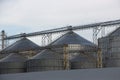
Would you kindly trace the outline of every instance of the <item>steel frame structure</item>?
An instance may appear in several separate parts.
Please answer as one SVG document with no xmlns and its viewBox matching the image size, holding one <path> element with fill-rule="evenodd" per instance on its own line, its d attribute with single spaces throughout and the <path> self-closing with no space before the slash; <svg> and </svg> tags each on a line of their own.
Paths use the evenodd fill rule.
<svg viewBox="0 0 120 80">
<path fill-rule="evenodd" d="M 42 46 L 44 46 L 51 43 L 52 41 L 52 34 L 50 33 L 51 34 L 46 34 L 42 35 Z"/>
<path fill-rule="evenodd" d="M 8 38 L 5 34 L 5 32 L 0 32 L 2 33 L 1 36 L 1 40 L 2 44 L 1 42 L 2 48 L 2 49 L 5 48 L 5 42 L 9 42 L 7 40 L 15 39 L 23 37 L 30 37 L 35 36 L 42 35 L 42 46 L 45 46 L 47 42 L 49 44 L 51 41 L 52 43 L 52 34 L 63 32 L 69 31 L 72 30 L 81 30 L 88 29 L 92 28 L 93 30 L 93 42 L 96 44 L 98 44 L 97 40 L 97 36 L 100 31 L 101 31 L 101 36 L 104 36 L 105 34 L 105 27 L 111 27 L 111 25 L 119 25 L 120 23 L 120 19 L 118 20 L 111 21 L 96 23 L 90 24 L 78 26 L 70 26 L 59 28 L 53 29 L 42 31 L 30 33 L 24 33 L 11 36 L 8 36 Z"/>
<path fill-rule="evenodd" d="M 111 25 L 115 25 L 120 24 L 120 19 L 118 20 L 111 21 L 96 23 L 90 24 L 78 26 L 70 26 L 59 28 L 53 29 L 42 31 L 25 34 L 27 33 L 24 33 L 15 35 L 6 37 L 6 38 L 3 39 L 5 40 L 16 39 L 17 38 L 24 37 L 28 37 L 40 35 L 51 34 L 56 33 L 63 32 L 71 30 L 81 30 L 93 28 L 100 27 L 110 27 Z"/>
</svg>

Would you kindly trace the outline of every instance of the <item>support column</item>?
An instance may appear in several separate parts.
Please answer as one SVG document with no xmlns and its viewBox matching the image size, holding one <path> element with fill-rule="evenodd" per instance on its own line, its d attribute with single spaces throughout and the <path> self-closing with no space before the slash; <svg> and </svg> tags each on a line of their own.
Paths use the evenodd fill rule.
<svg viewBox="0 0 120 80">
<path fill-rule="evenodd" d="M 46 36 L 44 35 L 42 35 L 42 46 L 45 46 L 46 40 L 45 41 Z"/>
<path fill-rule="evenodd" d="M 69 62 L 69 54 L 68 47 L 69 46 L 65 45 L 63 50 L 64 62 L 64 68 L 65 70 L 69 70 L 70 67 Z"/>
<path fill-rule="evenodd" d="M 94 27 L 96 28 L 93 28 L 93 43 L 95 44 L 99 43 L 97 41 L 98 30 L 98 27 Z"/>
<path fill-rule="evenodd" d="M 47 34 L 47 42 L 48 40 L 47 44 L 50 44 L 52 41 L 52 34 Z"/>
<path fill-rule="evenodd" d="M 98 45 L 98 35 L 101 31 L 101 37 L 105 36 L 105 27 L 101 26 L 100 26 L 93 28 L 93 43 Z"/>
<path fill-rule="evenodd" d="M 42 37 L 42 46 L 44 46 L 51 43 L 52 41 L 52 34 L 44 34 Z"/>
<path fill-rule="evenodd" d="M 102 58 L 102 53 L 101 49 L 98 49 L 97 56 L 97 68 L 102 68 L 103 67 Z"/>
</svg>

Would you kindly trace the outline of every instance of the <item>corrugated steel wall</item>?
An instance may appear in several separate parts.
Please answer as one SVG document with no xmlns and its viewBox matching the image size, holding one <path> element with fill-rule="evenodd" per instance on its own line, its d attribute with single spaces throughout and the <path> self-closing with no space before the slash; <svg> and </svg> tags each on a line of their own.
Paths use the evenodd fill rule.
<svg viewBox="0 0 120 80">
<path fill-rule="evenodd" d="M 43 71 L 56 70 L 64 70 L 64 56 L 63 49 L 53 49 L 53 53 L 51 50 L 46 50 L 42 52 L 37 54 L 37 55 L 33 57 L 33 59 L 28 60 L 26 63 L 27 68 L 27 72 Z M 85 47 L 82 46 L 82 47 L 78 44 L 71 44 L 70 43 L 68 52 L 69 62 L 69 69 L 81 69 L 92 68 L 96 68 L 96 60 L 92 61 L 87 57 L 83 58 L 85 59 L 81 58 L 81 57 L 85 57 L 82 55 L 78 55 L 80 54 L 79 50 L 84 50 Z M 94 57 L 95 57 L 93 53 L 89 52 L 87 53 L 91 55 Z M 77 61 L 72 61 L 72 59 L 77 59 Z M 80 56 L 80 57 L 76 57 L 77 55 Z"/>
<path fill-rule="evenodd" d="M 0 65 L 0 74 L 4 74 L 13 73 L 20 73 L 25 72 L 25 69 L 24 62 L 1 62 Z"/>
<path fill-rule="evenodd" d="M 18 73 L 25 72 L 25 62 L 27 59 L 27 58 L 22 56 L 22 55 L 17 54 L 19 53 L 10 53 L 9 55 L 5 57 L 0 60 L 0 74 L 4 74 L 13 73 Z"/>
<path fill-rule="evenodd" d="M 39 59 L 41 60 L 37 59 L 32 59 L 34 60 L 30 60 L 26 62 L 27 70 L 27 72 L 42 71 L 46 71 L 53 70 L 63 70 L 64 69 L 63 60 L 57 59 Z"/>
<path fill-rule="evenodd" d="M 119 35 L 117 36 L 109 36 L 99 39 L 99 46 L 102 50 L 103 54 L 103 57 L 104 67 L 120 67 L 120 36 Z"/>
</svg>

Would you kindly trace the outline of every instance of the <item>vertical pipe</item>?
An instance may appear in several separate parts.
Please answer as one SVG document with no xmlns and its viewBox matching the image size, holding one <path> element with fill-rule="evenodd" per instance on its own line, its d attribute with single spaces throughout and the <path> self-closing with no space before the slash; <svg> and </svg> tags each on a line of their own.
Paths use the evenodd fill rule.
<svg viewBox="0 0 120 80">
<path fill-rule="evenodd" d="M 1 34 L 2 32 L 1 38 L 2 36 L 2 49 L 6 48 L 5 47 L 5 39 L 4 41 L 5 35 L 5 31 L 3 29 L 2 31 Z"/>
</svg>

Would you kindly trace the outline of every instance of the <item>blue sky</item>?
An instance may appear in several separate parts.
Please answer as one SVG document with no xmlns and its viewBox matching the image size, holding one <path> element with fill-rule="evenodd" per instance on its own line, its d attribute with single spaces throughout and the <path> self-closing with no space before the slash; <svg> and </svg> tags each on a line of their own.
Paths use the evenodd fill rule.
<svg viewBox="0 0 120 80">
<path fill-rule="evenodd" d="M 120 1 L 118 0 L 0 0 L 0 30 L 4 30 L 10 35 L 26 32 L 26 33 L 50 29 L 61 27 L 64 27 L 70 25 L 74 25 L 72 26 L 87 24 L 96 22 L 100 22 L 112 20 L 120 19 Z M 87 31 L 82 31 L 78 33 L 82 36 L 83 36 L 89 40 L 92 40 L 92 31 L 90 30 L 85 30 Z"/>
</svg>

